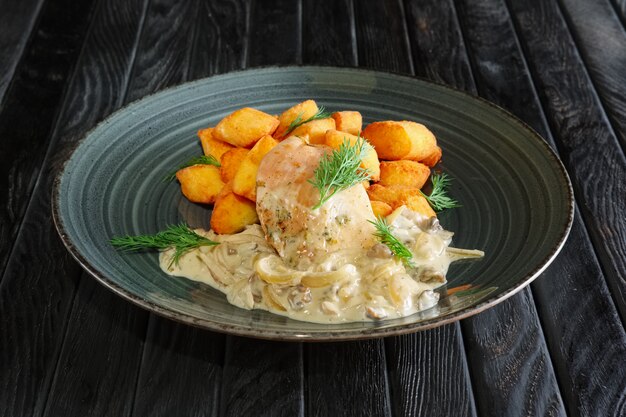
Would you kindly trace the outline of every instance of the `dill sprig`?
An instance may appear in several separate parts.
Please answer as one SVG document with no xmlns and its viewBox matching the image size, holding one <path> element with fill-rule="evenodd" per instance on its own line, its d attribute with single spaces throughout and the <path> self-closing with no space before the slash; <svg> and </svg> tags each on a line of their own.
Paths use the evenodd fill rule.
<svg viewBox="0 0 626 417">
<path fill-rule="evenodd" d="M 292 121 L 288 127 L 287 131 L 282 136 L 285 137 L 298 127 L 313 120 L 324 119 L 332 116 L 330 112 L 326 112 L 324 106 L 320 106 L 317 112 L 312 116 L 306 119 L 302 120 L 302 112 Z"/>
<path fill-rule="evenodd" d="M 432 174 L 431 178 L 432 188 L 430 195 L 427 195 L 420 191 L 435 211 L 439 212 L 445 209 L 460 207 L 462 206 L 458 202 L 447 195 L 447 188 L 451 180 L 445 173 L 440 174 Z"/>
<path fill-rule="evenodd" d="M 135 251 L 149 249 L 165 250 L 169 248 L 174 248 L 174 254 L 170 263 L 170 266 L 174 263 L 178 264 L 181 256 L 193 249 L 203 246 L 213 246 L 220 243 L 211 240 L 194 232 L 186 224 L 182 224 L 170 226 L 165 230 L 152 235 L 143 235 L 115 237 L 110 240 L 111 245 L 120 250 L 125 251 Z"/>
<path fill-rule="evenodd" d="M 164 178 L 164 181 L 173 181 L 176 177 L 176 172 L 182 169 L 195 165 L 212 165 L 217 167 L 221 166 L 220 162 L 214 157 L 211 155 L 204 155 L 200 156 L 197 156 L 190 159 L 184 163 L 180 165 L 177 169 L 173 171 Z"/>
<path fill-rule="evenodd" d="M 320 207 L 329 199 L 338 192 L 351 187 L 365 180 L 370 180 L 370 174 L 368 170 L 360 167 L 361 163 L 361 156 L 367 149 L 370 145 L 366 143 L 363 139 L 359 137 L 353 146 L 346 138 L 338 149 L 333 150 L 331 154 L 327 154 L 321 158 L 320 162 L 314 173 L 314 178 L 307 181 L 319 190 L 320 196 L 320 201 L 312 208 L 314 210 Z"/>
<path fill-rule="evenodd" d="M 368 221 L 376 227 L 376 231 L 373 235 L 376 237 L 391 250 L 392 253 L 401 260 L 406 267 L 412 268 L 415 266 L 412 260 L 413 256 L 411 251 L 391 233 L 391 227 L 383 217 L 377 217 L 375 221 Z"/>
</svg>

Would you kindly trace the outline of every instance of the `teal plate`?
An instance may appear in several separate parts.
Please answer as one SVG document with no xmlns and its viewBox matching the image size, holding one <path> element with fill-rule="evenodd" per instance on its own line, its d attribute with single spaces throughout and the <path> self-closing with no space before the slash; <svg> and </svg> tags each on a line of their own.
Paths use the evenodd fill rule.
<svg viewBox="0 0 626 417">
<path fill-rule="evenodd" d="M 414 78 L 365 70 L 317 67 L 261 68 L 225 74 L 178 86 L 134 102 L 105 119 L 80 142 L 56 180 L 53 196 L 53 218 L 62 240 L 76 260 L 101 283 L 123 297 L 155 313 L 199 327 L 238 335 L 281 340 L 343 340 L 389 336 L 431 328 L 476 314 L 518 292 L 540 274 L 557 255 L 567 238 L 573 220 L 573 196 L 570 181 L 561 162 L 542 138 L 509 113 L 492 104 L 450 88 Z M 378 120 L 413 120 L 427 125 L 435 134 L 444 153 L 439 168 L 454 179 L 450 192 L 463 206 L 440 214 L 440 222 L 455 233 L 453 246 L 482 249 L 487 255 L 480 261 L 453 264 L 438 307 L 404 318 L 377 322 L 324 325 L 300 322 L 259 310 L 247 311 L 230 305 L 223 294 L 203 284 L 166 275 L 160 270 L 156 253 L 119 253 L 109 245 L 111 236 L 153 233 L 184 220 L 193 227 L 209 228 L 210 208 L 190 203 L 181 195 L 179 184 L 163 182 L 163 177 L 187 158 L 202 154 L 196 130 L 213 125 L 236 109 L 249 105 L 274 115 L 310 97 L 330 110 L 360 110 L 366 123 Z M 461 287 L 465 290 L 448 293 L 448 289 Z"/>
</svg>

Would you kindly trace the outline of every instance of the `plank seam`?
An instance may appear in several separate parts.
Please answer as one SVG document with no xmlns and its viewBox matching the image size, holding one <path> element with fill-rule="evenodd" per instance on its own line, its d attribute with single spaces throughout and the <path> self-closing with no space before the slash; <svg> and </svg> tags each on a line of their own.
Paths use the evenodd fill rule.
<svg viewBox="0 0 626 417">
<path fill-rule="evenodd" d="M 348 9 L 350 13 L 350 27 L 352 50 L 352 61 L 354 66 L 358 67 L 358 41 L 356 31 L 356 22 L 355 11 L 354 0 L 348 0 Z"/>
<path fill-rule="evenodd" d="M 405 51 L 408 58 L 409 70 L 410 74 L 414 76 L 415 74 L 415 68 L 410 38 L 408 30 L 408 17 L 405 11 L 403 0 L 398 0 L 398 4 L 400 12 L 400 20 L 402 21 L 403 29 L 403 35 L 405 47 Z"/>
<path fill-rule="evenodd" d="M 136 413 L 136 402 L 137 394 L 139 387 L 139 383 L 142 377 L 144 368 L 144 363 L 146 360 L 146 356 L 147 344 L 148 336 L 152 333 L 152 329 L 157 326 L 153 323 L 155 323 L 155 316 L 153 313 L 149 313 L 148 318 L 148 322 L 146 332 L 142 341 L 142 346 L 140 359 L 137 366 L 136 379 L 132 397 L 131 399 L 130 416 L 134 416 Z"/>
<path fill-rule="evenodd" d="M 298 25 L 297 37 L 296 63 L 301 66 L 303 62 L 303 5 L 302 0 L 298 0 L 296 13 L 297 17 L 297 27 Z"/>
<path fill-rule="evenodd" d="M 242 55 L 243 55 L 242 62 L 242 68 L 247 68 L 249 59 L 249 51 L 251 28 L 251 0 L 247 0 L 245 3 L 245 14 L 246 12 L 245 21 L 245 28 L 243 48 Z"/>
<path fill-rule="evenodd" d="M 386 365 L 383 368 L 384 377 L 385 385 L 385 397 L 386 401 L 385 408 L 385 412 L 387 416 L 392 417 L 394 416 L 393 408 L 391 400 L 391 392 L 389 372 L 389 361 L 387 353 L 386 341 L 384 338 L 380 343 L 382 346 L 382 352 L 383 358 L 382 362 Z"/>
<path fill-rule="evenodd" d="M 573 44 L 574 44 L 576 55 L 582 64 L 584 71 L 584 75 L 587 79 L 593 96 L 598 103 L 598 107 L 602 113 L 603 118 L 606 122 L 609 128 L 610 132 L 614 137 L 621 150 L 624 157 L 626 157 L 625 148 L 626 144 L 621 140 L 620 135 L 618 135 L 612 118 L 606 108 L 611 108 L 602 97 L 597 87 L 597 83 L 593 76 L 592 72 L 588 70 L 588 61 L 585 57 L 584 48 L 582 48 L 580 39 L 570 16 L 563 4 L 563 0 L 556 0 L 556 2 L 561 18 L 569 33 Z"/>
<path fill-rule="evenodd" d="M 225 401 L 224 400 L 226 394 L 225 389 L 225 384 L 224 384 L 227 365 L 229 363 L 230 357 L 229 353 L 232 347 L 232 341 L 234 336 L 227 334 L 225 338 L 224 345 L 224 349 L 222 361 L 222 369 L 220 389 L 220 393 L 217 398 L 218 402 L 217 408 L 219 417 L 225 415 L 226 410 L 224 406 Z"/>
<path fill-rule="evenodd" d="M 33 40 L 36 36 L 36 30 L 39 26 L 42 16 L 43 5 L 46 0 L 40 0 L 31 20 L 29 27 L 29 33 L 28 38 L 25 42 L 21 50 L 18 54 L 18 58 L 15 61 L 15 65 L 8 71 L 11 72 L 11 77 L 4 92 L 0 98 L 0 111 L 2 111 L 4 107 L 6 97 L 9 95 L 15 80 L 15 76 L 22 65 L 26 55 L 26 51 L 28 51 L 32 45 Z"/>
</svg>

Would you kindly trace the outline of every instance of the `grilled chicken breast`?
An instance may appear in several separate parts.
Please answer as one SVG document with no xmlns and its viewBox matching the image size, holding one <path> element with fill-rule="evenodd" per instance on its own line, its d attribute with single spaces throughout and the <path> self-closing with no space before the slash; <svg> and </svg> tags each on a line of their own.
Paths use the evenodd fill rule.
<svg viewBox="0 0 626 417">
<path fill-rule="evenodd" d="M 269 242 L 284 259 L 286 263 L 296 267 L 303 268 L 328 253 L 350 248 L 368 248 L 376 243 L 373 234 L 376 228 L 367 221 L 375 219 L 367 194 L 363 186 L 359 184 L 337 193 L 320 208 L 312 210 L 319 200 L 319 191 L 308 182 L 312 178 L 321 158 L 332 150 L 327 146 L 311 146 L 304 139 L 292 136 L 273 148 L 262 160 L 257 175 L 257 211 L 261 225 Z"/>
</svg>

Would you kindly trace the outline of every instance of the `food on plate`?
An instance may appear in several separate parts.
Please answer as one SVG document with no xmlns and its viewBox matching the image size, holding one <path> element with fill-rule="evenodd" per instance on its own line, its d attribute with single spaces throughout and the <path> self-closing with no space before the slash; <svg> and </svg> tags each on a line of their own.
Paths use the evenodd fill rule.
<svg viewBox="0 0 626 417">
<path fill-rule="evenodd" d="M 151 248 L 160 250 L 160 266 L 169 274 L 203 282 L 225 293 L 229 302 L 245 309 L 263 309 L 298 320 L 322 323 L 377 320 L 403 317 L 437 305 L 437 288 L 445 283 L 448 267 L 453 260 L 482 257 L 482 251 L 449 248 L 453 234 L 439 224 L 437 212 L 460 205 L 446 193 L 451 179 L 444 174 L 431 173 L 431 167 L 441 159 L 441 151 L 433 134 L 423 125 L 410 121 L 381 121 L 367 125 L 361 135 L 362 119 L 360 113 L 347 110 L 329 114 L 311 99 L 285 110 L 278 118 L 248 107 L 227 116 L 213 128 L 198 131 L 206 160 L 193 159 L 176 172 L 184 195 L 193 202 L 212 203 L 211 230 L 192 230 L 183 225 L 175 226 L 157 235 L 129 236 L 111 241 L 118 248 L 130 250 Z"/>
</svg>

